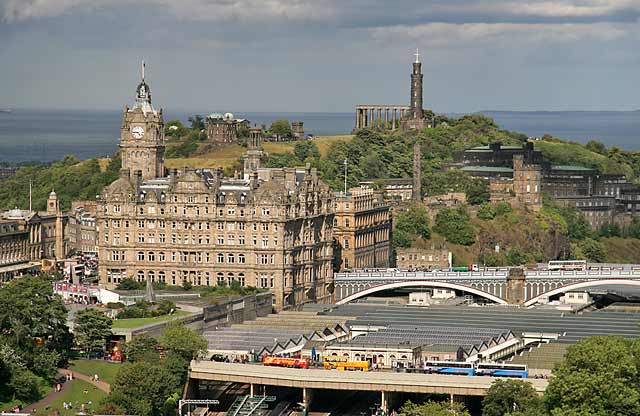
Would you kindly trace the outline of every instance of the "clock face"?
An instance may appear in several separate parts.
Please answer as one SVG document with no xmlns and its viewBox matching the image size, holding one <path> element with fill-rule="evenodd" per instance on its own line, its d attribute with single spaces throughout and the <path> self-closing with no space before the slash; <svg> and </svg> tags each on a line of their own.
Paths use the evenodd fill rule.
<svg viewBox="0 0 640 416">
<path fill-rule="evenodd" d="M 136 126 L 131 129 L 132 136 L 136 139 L 141 139 L 144 135 L 145 132 L 143 127 L 139 126 Z"/>
</svg>

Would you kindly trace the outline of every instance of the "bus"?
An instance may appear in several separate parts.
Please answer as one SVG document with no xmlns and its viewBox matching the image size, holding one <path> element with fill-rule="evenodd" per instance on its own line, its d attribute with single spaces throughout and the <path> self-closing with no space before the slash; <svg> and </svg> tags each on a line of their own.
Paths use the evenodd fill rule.
<svg viewBox="0 0 640 416">
<path fill-rule="evenodd" d="M 330 370 L 335 369 L 341 371 L 370 371 L 370 365 L 368 361 L 356 361 L 338 360 L 330 359 L 324 361 L 323 365 L 325 370 Z"/>
<path fill-rule="evenodd" d="M 465 375 L 474 376 L 474 367 L 473 363 L 466 362 L 448 361 L 426 361 L 424 364 L 424 369 L 426 373 L 433 374 L 444 374 Z"/>
<path fill-rule="evenodd" d="M 582 271 L 586 271 L 587 265 L 586 260 L 557 260 L 553 261 L 548 261 L 548 270 L 552 271 L 557 270 Z"/>
<path fill-rule="evenodd" d="M 520 378 L 527 378 L 528 374 L 527 365 L 513 364 L 487 363 L 477 363 L 475 370 L 475 374 L 479 376 L 507 377 Z"/>
<path fill-rule="evenodd" d="M 292 358 L 269 356 L 265 356 L 263 359 L 263 366 L 272 366 L 281 367 L 296 368 L 309 369 L 309 363 L 307 359 L 296 358 Z"/>
<path fill-rule="evenodd" d="M 475 271 L 479 271 L 479 266 L 476 264 L 471 264 L 473 265 L 461 266 L 453 267 L 452 266 L 451 271 L 456 272 L 462 272 Z"/>
</svg>

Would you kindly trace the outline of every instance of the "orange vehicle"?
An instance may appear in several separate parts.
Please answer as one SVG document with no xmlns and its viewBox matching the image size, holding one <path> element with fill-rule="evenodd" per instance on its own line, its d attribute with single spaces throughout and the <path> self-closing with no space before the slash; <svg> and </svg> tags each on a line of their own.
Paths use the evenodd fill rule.
<svg viewBox="0 0 640 416">
<path fill-rule="evenodd" d="M 268 366 L 272 366 L 294 368 L 298 368 L 309 369 L 309 363 L 307 359 L 297 358 L 291 358 L 279 357 L 267 356 L 263 358 L 263 365 Z"/>
<path fill-rule="evenodd" d="M 332 360 L 324 360 L 324 368 L 328 370 L 335 369 L 342 371 L 370 371 L 370 365 L 368 361 L 354 361 Z"/>
</svg>

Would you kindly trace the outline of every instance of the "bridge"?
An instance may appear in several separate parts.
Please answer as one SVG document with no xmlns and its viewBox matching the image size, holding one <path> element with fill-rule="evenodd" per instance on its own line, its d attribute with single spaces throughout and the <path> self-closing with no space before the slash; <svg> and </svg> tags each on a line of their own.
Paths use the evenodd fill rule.
<svg viewBox="0 0 640 416">
<path fill-rule="evenodd" d="M 448 375 L 402 373 L 383 371 L 365 372 L 316 369 L 300 369 L 271 367 L 249 364 L 222 363 L 206 361 L 192 361 L 189 370 L 189 391 L 198 391 L 198 382 L 202 380 L 231 383 L 248 384 L 252 395 L 258 386 L 274 386 L 301 389 L 304 405 L 308 408 L 314 389 L 333 390 L 366 391 L 380 392 L 383 408 L 388 409 L 394 393 L 414 393 L 448 395 L 453 400 L 455 396 L 484 396 L 496 378 Z M 548 379 L 528 379 L 538 393 L 543 393 L 548 384 Z"/>
<path fill-rule="evenodd" d="M 582 290 L 587 288 L 617 285 L 640 287 L 640 270 L 629 268 L 605 270 L 563 271 L 507 269 L 462 272 L 444 271 L 436 271 L 432 272 L 420 271 L 413 272 L 398 270 L 334 273 L 335 300 L 337 304 L 344 304 L 379 292 L 402 288 L 425 287 L 450 289 L 484 298 L 499 304 L 522 304 L 529 306 L 549 297 L 576 290 Z"/>
</svg>

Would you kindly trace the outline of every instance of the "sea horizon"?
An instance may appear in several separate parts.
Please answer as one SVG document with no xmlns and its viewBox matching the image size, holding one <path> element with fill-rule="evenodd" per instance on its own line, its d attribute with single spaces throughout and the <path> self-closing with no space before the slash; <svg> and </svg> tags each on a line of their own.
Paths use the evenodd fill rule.
<svg viewBox="0 0 640 416">
<path fill-rule="evenodd" d="M 9 113 L 0 113 L 0 162 L 15 163 L 31 161 L 40 162 L 53 162 L 71 154 L 81 159 L 109 156 L 117 150 L 123 108 L 115 110 L 86 109 L 82 110 L 66 109 L 23 109 L 15 108 Z M 483 114 L 493 118 L 502 129 L 520 132 L 532 137 L 540 137 L 545 134 L 550 134 L 561 139 L 585 143 L 590 140 L 597 140 L 609 147 L 616 146 L 625 150 L 640 150 L 640 110 L 565 110 L 561 111 L 541 110 L 483 110 L 471 113 L 443 113 L 451 117 L 459 117 L 468 114 Z M 267 125 L 279 118 L 304 121 L 305 133 L 317 135 L 335 135 L 350 134 L 355 124 L 355 112 L 249 112 L 231 111 L 237 118 L 247 118 L 252 124 Z M 189 116 L 196 114 L 205 116 L 211 112 L 163 109 L 165 121 L 176 119 L 186 123 Z"/>
</svg>

